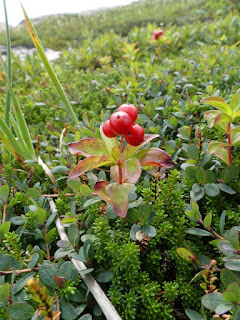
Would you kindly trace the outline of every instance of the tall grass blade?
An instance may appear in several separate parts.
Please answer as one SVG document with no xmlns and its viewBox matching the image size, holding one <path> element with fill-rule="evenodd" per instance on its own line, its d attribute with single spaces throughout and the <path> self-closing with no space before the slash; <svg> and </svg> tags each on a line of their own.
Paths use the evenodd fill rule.
<svg viewBox="0 0 240 320">
<path fill-rule="evenodd" d="M 1 129 L 0 132 L 0 141 L 8 151 L 12 154 L 14 158 L 22 164 L 24 163 L 24 158 L 14 147 L 11 143 L 7 136 L 5 134 Z"/>
<path fill-rule="evenodd" d="M 5 17 L 6 31 L 7 49 L 7 71 L 8 77 L 10 80 L 10 84 L 12 81 L 12 75 L 11 56 L 11 48 L 10 31 L 9 29 L 7 11 L 6 4 L 5 0 L 3 0 L 4 9 Z M 6 124 L 10 127 L 11 123 L 10 121 L 11 103 L 11 96 L 9 90 L 7 90 L 6 102 L 5 111 L 5 120 Z"/>
<path fill-rule="evenodd" d="M 5 74 L 5 75 L 7 82 L 8 88 L 10 92 L 13 104 L 14 109 L 14 113 L 20 130 L 25 143 L 29 150 L 32 158 L 35 160 L 37 159 L 35 151 L 33 146 L 28 128 L 26 122 L 19 104 L 16 96 L 12 88 L 10 80 L 7 74 Z"/>
<path fill-rule="evenodd" d="M 71 104 L 64 91 L 51 65 L 50 64 L 48 59 L 46 55 L 42 44 L 39 37 L 38 37 L 37 33 L 28 16 L 22 4 L 21 4 L 25 18 L 31 37 L 36 48 L 45 67 L 52 82 L 64 105 L 66 110 L 70 115 L 75 125 L 78 125 L 79 123 L 78 119 L 73 109 Z"/>
</svg>

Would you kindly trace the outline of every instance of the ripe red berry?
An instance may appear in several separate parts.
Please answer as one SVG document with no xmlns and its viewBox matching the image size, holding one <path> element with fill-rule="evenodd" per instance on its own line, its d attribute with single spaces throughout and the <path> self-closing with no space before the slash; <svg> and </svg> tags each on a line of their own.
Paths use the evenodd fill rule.
<svg viewBox="0 0 240 320">
<path fill-rule="evenodd" d="M 135 122 L 137 118 L 138 114 L 137 108 L 133 105 L 128 103 L 129 104 L 122 104 L 118 109 L 118 111 L 123 111 L 127 113 L 131 118 L 133 122 Z"/>
<path fill-rule="evenodd" d="M 103 131 L 106 136 L 110 138 L 116 137 L 117 135 L 113 132 L 112 131 L 110 127 L 110 120 L 107 120 L 103 125 Z"/>
<path fill-rule="evenodd" d="M 163 35 L 163 31 L 161 30 L 156 30 L 158 29 L 154 30 L 153 35 L 155 40 L 156 40 L 161 36 Z"/>
<path fill-rule="evenodd" d="M 128 143 L 133 146 L 137 146 L 141 144 L 143 142 L 144 138 L 144 130 L 141 126 L 137 124 L 133 124 L 133 125 L 130 131 L 125 135 L 125 139 L 127 142 Z"/>
<path fill-rule="evenodd" d="M 118 135 L 123 135 L 128 133 L 132 126 L 132 120 L 130 116 L 125 112 L 121 111 L 116 111 L 118 112 L 113 113 L 110 118 L 110 125 L 111 131 Z"/>
</svg>

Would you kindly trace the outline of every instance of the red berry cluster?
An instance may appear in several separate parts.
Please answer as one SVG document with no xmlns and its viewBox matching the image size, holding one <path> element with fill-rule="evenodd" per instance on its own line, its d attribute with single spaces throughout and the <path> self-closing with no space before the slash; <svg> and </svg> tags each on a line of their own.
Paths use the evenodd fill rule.
<svg viewBox="0 0 240 320">
<path fill-rule="evenodd" d="M 138 146 L 143 142 L 144 138 L 144 129 L 140 125 L 133 123 L 136 121 L 138 114 L 137 108 L 131 104 L 124 104 L 119 107 L 117 111 L 111 115 L 110 119 L 106 121 L 103 125 L 103 131 L 106 136 L 110 138 L 116 137 L 118 135 L 124 136 L 127 143 L 133 146 Z"/>
<path fill-rule="evenodd" d="M 163 31 L 161 30 L 156 30 L 158 29 L 154 30 L 153 35 L 155 40 L 156 40 L 161 36 L 163 35 Z"/>
</svg>

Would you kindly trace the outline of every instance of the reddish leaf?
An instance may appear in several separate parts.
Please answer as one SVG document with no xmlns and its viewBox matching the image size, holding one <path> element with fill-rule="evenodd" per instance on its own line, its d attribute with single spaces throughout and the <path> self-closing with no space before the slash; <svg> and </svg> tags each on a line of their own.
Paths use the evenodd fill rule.
<svg viewBox="0 0 240 320">
<path fill-rule="evenodd" d="M 136 183 L 140 177 L 141 173 L 141 169 L 139 161 L 135 158 L 131 158 L 126 161 L 125 166 L 126 167 L 122 168 L 123 172 L 123 182 Z M 115 182 L 119 182 L 119 170 L 118 166 L 112 166 L 110 172 L 111 170 L 111 175 L 113 179 Z"/>
<path fill-rule="evenodd" d="M 88 139 L 84 139 L 68 144 L 69 149 L 72 154 L 80 154 L 84 156 L 88 157 L 92 155 L 103 155 L 108 153 L 104 143 L 100 140 L 96 138 L 86 138 Z"/>
<path fill-rule="evenodd" d="M 127 159 L 128 159 L 144 146 L 149 142 L 154 139 L 160 136 L 157 134 L 145 134 L 144 137 L 144 142 L 140 144 L 141 145 L 135 147 L 128 144 L 127 145 L 123 152 L 126 158 Z"/>
<path fill-rule="evenodd" d="M 148 148 L 150 149 L 145 149 L 141 151 L 138 152 L 135 156 L 139 161 L 142 167 L 143 166 L 148 166 L 159 167 L 172 168 L 175 164 L 175 163 L 171 157 L 164 151 L 158 148 Z"/>
<path fill-rule="evenodd" d="M 117 215 L 123 218 L 126 216 L 128 210 L 129 202 L 129 194 L 132 189 L 134 186 L 134 184 L 125 183 L 121 184 L 117 183 L 112 183 L 106 186 L 106 191 L 110 198 L 111 198 L 113 207 L 114 210 Z"/>
<path fill-rule="evenodd" d="M 112 151 L 114 147 L 119 148 L 118 145 L 118 140 L 115 138 L 108 138 L 103 132 L 103 125 L 101 125 L 100 128 L 100 132 L 102 137 L 103 143 L 104 143 L 107 150 L 107 154 L 111 154 Z"/>
<path fill-rule="evenodd" d="M 106 190 L 106 186 L 110 184 L 110 182 L 106 181 L 99 181 L 95 184 L 94 189 L 95 193 L 102 199 L 109 204 L 112 204 L 112 201 L 108 194 L 107 194 Z"/>
<path fill-rule="evenodd" d="M 88 171 L 91 166 L 99 160 L 101 156 L 91 156 L 89 157 L 84 159 L 79 162 L 70 173 L 68 179 L 74 179 L 80 176 L 83 172 Z"/>
</svg>

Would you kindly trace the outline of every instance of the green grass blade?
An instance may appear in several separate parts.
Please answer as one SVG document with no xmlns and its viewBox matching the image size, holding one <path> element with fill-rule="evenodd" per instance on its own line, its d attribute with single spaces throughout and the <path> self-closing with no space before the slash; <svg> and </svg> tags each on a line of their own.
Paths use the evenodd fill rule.
<svg viewBox="0 0 240 320">
<path fill-rule="evenodd" d="M 12 75 L 11 56 L 11 48 L 10 31 L 9 29 L 7 11 L 6 4 L 5 0 L 3 0 L 4 9 L 5 17 L 6 31 L 7 49 L 7 71 L 8 77 L 10 80 L 11 83 L 12 81 Z M 5 111 L 5 120 L 6 124 L 10 127 L 11 123 L 10 121 L 11 103 L 11 96 L 9 90 L 7 90 L 6 102 Z"/>
<path fill-rule="evenodd" d="M 0 116 L 0 127 L 3 131 L 8 140 L 9 144 L 13 147 L 22 158 L 25 158 L 24 153 L 24 152 L 19 145 L 10 129 L 6 124 L 4 120 Z"/>
<path fill-rule="evenodd" d="M 7 75 L 6 73 L 5 75 L 9 91 L 10 91 L 14 109 L 14 113 L 20 130 L 25 143 L 30 151 L 32 155 L 31 158 L 35 158 L 33 159 L 36 160 L 36 154 L 33 146 L 28 128 L 26 122 L 19 104 L 16 96 L 12 88 L 10 80 Z"/>
<path fill-rule="evenodd" d="M 42 44 L 37 34 L 35 29 L 30 20 L 25 10 L 21 4 L 24 13 L 26 22 L 32 39 L 35 46 L 45 67 L 52 82 L 64 105 L 66 110 L 70 115 L 75 125 L 78 125 L 79 123 L 78 119 L 73 109 L 71 104 L 64 91 L 51 65 L 50 64 L 48 59 L 46 55 Z"/>
<path fill-rule="evenodd" d="M 0 141 L 8 151 L 12 154 L 14 158 L 22 164 L 24 163 L 24 159 L 21 154 L 17 151 L 11 143 L 7 136 L 5 134 L 1 129 L 0 131 Z"/>
<path fill-rule="evenodd" d="M 25 155 L 25 159 L 32 159 L 32 156 L 30 151 L 26 145 L 24 139 L 23 139 L 21 131 L 20 131 L 16 122 L 12 114 L 10 114 L 11 122 L 14 130 L 16 134 L 18 139 L 18 143 L 20 147 L 24 153 Z"/>
</svg>

